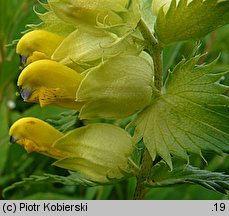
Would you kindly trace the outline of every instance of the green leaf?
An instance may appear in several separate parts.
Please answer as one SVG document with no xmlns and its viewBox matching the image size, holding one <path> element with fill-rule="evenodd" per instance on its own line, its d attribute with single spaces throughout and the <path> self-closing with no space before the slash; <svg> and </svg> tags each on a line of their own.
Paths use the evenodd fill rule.
<svg viewBox="0 0 229 216">
<path fill-rule="evenodd" d="M 151 105 L 143 111 L 131 125 L 136 127 L 134 137 L 137 143 L 142 138 L 153 159 L 158 153 L 166 162 L 172 168 L 171 154 L 182 158 L 188 160 L 188 156 L 187 152 L 201 154 L 201 150 L 210 150 L 220 154 L 222 151 L 229 152 L 228 139 L 229 141 L 228 108 L 229 102 L 228 97 L 222 95 L 228 88 L 216 82 L 226 73 L 216 73 L 211 71 L 217 61 L 215 61 L 208 65 L 196 65 L 201 56 L 197 56 L 189 60 L 184 60 L 179 63 L 169 75 L 165 85 L 165 94 L 153 101 Z"/>
<path fill-rule="evenodd" d="M 187 0 L 180 0 L 177 6 L 176 4 L 176 0 L 172 0 L 170 7 L 166 15 L 161 7 L 155 26 L 155 31 L 158 38 L 161 43 L 165 45 L 175 42 L 180 41 L 196 39 L 202 37 L 220 27 L 228 23 L 229 23 L 229 0 L 222 1 L 214 0 L 192 0 L 187 6 Z"/>
<path fill-rule="evenodd" d="M 79 200 L 84 198 L 79 196 L 76 197 L 68 195 L 62 194 L 64 193 L 46 192 L 39 192 L 26 196 L 20 199 L 27 200 L 77 200 L 75 199 Z"/>
<path fill-rule="evenodd" d="M 43 173 L 45 174 L 39 176 L 35 175 L 31 175 L 31 176 L 27 178 L 23 178 L 23 180 L 18 182 L 16 182 L 11 185 L 3 190 L 3 196 L 6 196 L 7 192 L 8 192 L 19 187 L 22 187 L 27 185 L 42 184 L 46 185 L 48 183 L 59 183 L 65 185 L 71 186 L 75 185 L 94 186 L 95 186 L 95 183 L 89 181 L 84 179 L 78 172 L 70 172 L 70 175 L 65 177 L 66 176 L 62 176 L 50 174 Z"/>
<path fill-rule="evenodd" d="M 149 187 L 166 187 L 179 184 L 198 184 L 208 189 L 222 193 L 227 194 L 226 190 L 229 190 L 229 175 L 227 175 L 220 173 L 203 170 L 200 169 L 189 165 L 180 165 L 174 166 L 174 167 L 173 171 L 169 171 L 167 166 L 164 162 L 160 162 L 152 168 L 150 179 L 145 184 Z"/>
<path fill-rule="evenodd" d="M 151 7 L 152 5 L 152 0 L 142 0 L 141 3 L 141 14 L 142 18 L 152 33 L 153 31 L 154 33 L 154 25 L 156 20 L 156 16 L 154 15 Z"/>
<path fill-rule="evenodd" d="M 77 111 L 68 110 L 68 111 L 63 112 L 56 116 L 54 117 L 56 118 L 51 118 L 46 120 L 48 123 L 52 125 L 57 129 L 62 132 L 66 132 L 76 128 L 80 126 L 82 126 L 80 121 L 78 117 L 79 112 Z"/>
<path fill-rule="evenodd" d="M 66 109 L 58 107 L 53 106 L 49 106 L 42 108 L 41 109 L 40 105 L 35 105 L 28 109 L 22 114 L 18 112 L 14 112 L 12 115 L 12 121 L 15 121 L 19 119 L 19 118 L 26 117 L 30 116 L 31 117 L 39 118 L 43 120 L 55 118 L 57 116 L 66 111 Z"/>
</svg>

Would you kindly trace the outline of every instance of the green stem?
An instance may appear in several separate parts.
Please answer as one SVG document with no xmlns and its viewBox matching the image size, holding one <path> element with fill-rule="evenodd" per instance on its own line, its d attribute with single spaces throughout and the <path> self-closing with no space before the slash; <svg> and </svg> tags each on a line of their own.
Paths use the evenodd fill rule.
<svg viewBox="0 0 229 216">
<path fill-rule="evenodd" d="M 148 150 L 146 149 L 145 149 L 142 160 L 141 167 L 138 178 L 137 179 L 137 183 L 135 191 L 134 198 L 136 200 L 140 200 L 144 199 L 145 194 L 147 191 L 147 189 L 144 184 L 146 180 L 149 177 L 151 168 L 153 164 L 153 162 Z"/>
<path fill-rule="evenodd" d="M 154 48 L 154 52 L 153 50 L 152 55 L 154 63 L 154 84 L 156 88 L 160 91 L 161 91 L 162 87 L 163 74 L 162 63 L 162 48 L 159 46 L 155 46 Z"/>
<path fill-rule="evenodd" d="M 157 45 L 158 43 L 154 36 L 152 34 L 148 27 L 142 19 L 141 19 L 138 24 L 138 28 L 140 31 L 142 35 L 146 42 L 146 43 L 150 43 L 153 46 Z"/>
<path fill-rule="evenodd" d="M 139 24 L 138 22 L 138 27 L 145 41 L 145 48 L 151 56 L 153 60 L 154 64 L 154 83 L 156 88 L 160 91 L 161 91 L 162 85 L 162 80 L 163 76 L 162 71 L 162 48 L 153 35 L 150 31 L 146 24 L 145 24 L 143 20 L 140 20 Z"/>
<path fill-rule="evenodd" d="M 141 20 L 138 25 L 138 27 L 141 32 L 144 39 L 146 43 L 146 47 L 145 48 L 151 56 L 153 60 L 154 64 L 154 83 L 156 88 L 161 92 L 163 76 L 162 71 L 162 48 L 158 43 L 143 20 Z M 134 196 L 134 199 L 138 200 L 143 199 L 144 199 L 145 193 L 147 192 L 147 188 L 145 186 L 145 181 L 149 178 L 151 169 L 153 165 L 153 161 L 151 156 L 148 150 L 145 148 L 141 164 L 141 168 L 137 179 L 137 184 Z"/>
</svg>

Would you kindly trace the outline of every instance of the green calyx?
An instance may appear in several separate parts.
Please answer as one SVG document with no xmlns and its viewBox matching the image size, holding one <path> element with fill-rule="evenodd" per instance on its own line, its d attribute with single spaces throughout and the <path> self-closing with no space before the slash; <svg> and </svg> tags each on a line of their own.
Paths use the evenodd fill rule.
<svg viewBox="0 0 229 216">
<path fill-rule="evenodd" d="M 98 123 L 79 128 L 78 128 L 68 133 L 63 137 L 61 139 L 57 140 L 53 147 L 58 150 L 65 153 L 66 157 L 55 162 L 54 165 L 67 169 L 80 172 L 84 178 L 94 182 L 105 183 L 116 180 L 120 179 L 131 173 L 131 168 L 129 165 L 129 157 L 133 150 L 133 145 L 132 140 L 128 133 L 124 130 L 113 125 Z"/>
<path fill-rule="evenodd" d="M 84 119 L 97 118 L 115 119 L 118 118 L 126 117 L 140 111 L 150 104 L 152 97 L 158 94 L 158 92 L 153 85 L 153 71 L 152 64 L 142 57 L 136 56 L 117 56 L 88 71 L 76 94 L 76 101 L 85 103 L 80 112 L 80 118 Z"/>
</svg>

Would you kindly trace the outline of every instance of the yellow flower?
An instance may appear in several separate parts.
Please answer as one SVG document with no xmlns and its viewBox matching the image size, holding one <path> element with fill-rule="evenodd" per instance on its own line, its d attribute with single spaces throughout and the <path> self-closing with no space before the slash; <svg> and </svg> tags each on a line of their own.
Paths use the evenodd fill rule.
<svg viewBox="0 0 229 216">
<path fill-rule="evenodd" d="M 49 59 L 57 47 L 60 45 L 64 38 L 56 34 L 47 31 L 41 30 L 35 30 L 25 34 L 19 41 L 17 45 L 16 50 L 17 54 L 19 54 L 21 59 L 21 63 L 26 66 L 27 65 L 31 63 L 40 59 Z"/>
<path fill-rule="evenodd" d="M 58 150 L 53 148 L 52 145 L 57 139 L 61 138 L 64 134 L 60 132 L 45 122 L 40 120 L 36 118 L 28 117 L 20 119 L 14 123 L 10 129 L 9 133 L 10 137 L 10 141 L 13 143 L 17 143 L 21 145 L 25 148 L 27 152 L 38 152 L 43 154 L 57 159 L 63 157 L 63 153 L 62 152 Z"/>
<path fill-rule="evenodd" d="M 18 84 L 20 93 L 25 102 L 39 103 L 41 107 L 48 105 L 53 105 L 62 107 L 67 109 L 80 110 L 80 118 L 84 119 L 97 118 L 115 119 L 129 116 L 143 109 L 151 103 L 151 97 L 158 96 L 158 92 L 154 87 L 152 80 L 153 76 L 153 69 L 151 63 L 142 57 L 134 56 L 117 56 L 108 60 L 96 67 L 90 69 L 83 75 L 57 62 L 49 60 L 40 60 L 32 63 L 25 68 L 21 73 L 18 79 Z"/>
<path fill-rule="evenodd" d="M 28 65 L 21 73 L 18 79 L 18 84 L 21 95 L 25 102 L 29 102 L 40 103 L 41 107 L 48 105 L 54 105 L 69 109 L 74 109 L 78 110 L 83 104 L 75 101 L 76 93 L 79 86 L 83 78 L 83 76 L 75 71 L 61 64 L 54 61 L 48 60 L 39 60 Z"/>
<path fill-rule="evenodd" d="M 113 125 L 100 123 L 92 124 L 73 130 L 66 134 L 60 132 L 45 122 L 35 118 L 29 117 L 28 117 L 17 120 L 11 127 L 9 133 L 11 142 L 21 144 L 29 152 L 37 152 L 57 159 L 54 165 L 67 169 L 75 171 L 79 171 L 83 178 L 95 182 L 107 183 L 113 179 L 122 179 L 126 174 L 131 172 L 131 169 L 129 165 L 129 157 L 133 149 L 132 140 L 129 134 L 124 130 Z"/>
</svg>

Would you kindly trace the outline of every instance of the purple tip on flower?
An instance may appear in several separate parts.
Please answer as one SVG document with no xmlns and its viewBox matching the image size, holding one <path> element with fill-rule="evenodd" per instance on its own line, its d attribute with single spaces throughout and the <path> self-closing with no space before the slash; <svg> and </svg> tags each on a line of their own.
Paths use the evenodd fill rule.
<svg viewBox="0 0 229 216">
<path fill-rule="evenodd" d="M 21 64 L 24 65 L 26 64 L 27 59 L 28 58 L 22 55 L 19 55 Z"/>
<path fill-rule="evenodd" d="M 22 96 L 23 100 L 28 100 L 30 97 L 32 93 L 32 91 L 28 89 L 22 89 L 21 94 L 21 98 Z"/>
<path fill-rule="evenodd" d="M 14 144 L 14 142 L 15 144 L 17 140 L 12 136 L 10 136 L 10 143 Z"/>
</svg>

